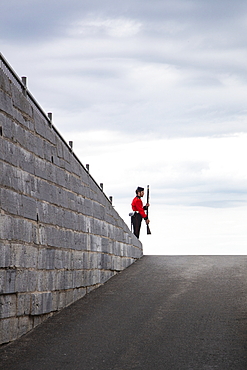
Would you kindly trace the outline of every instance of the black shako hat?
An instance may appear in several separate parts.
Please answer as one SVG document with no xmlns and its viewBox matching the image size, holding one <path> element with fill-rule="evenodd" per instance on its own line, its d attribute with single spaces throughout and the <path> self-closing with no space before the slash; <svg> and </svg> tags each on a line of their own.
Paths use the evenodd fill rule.
<svg viewBox="0 0 247 370">
<path fill-rule="evenodd" d="M 144 191 L 144 188 L 138 186 L 136 190 L 136 193 L 143 191 Z"/>
</svg>

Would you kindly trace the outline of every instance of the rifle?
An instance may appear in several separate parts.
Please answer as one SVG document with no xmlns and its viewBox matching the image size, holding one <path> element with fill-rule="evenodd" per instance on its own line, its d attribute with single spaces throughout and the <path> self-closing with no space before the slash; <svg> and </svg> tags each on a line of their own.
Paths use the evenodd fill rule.
<svg viewBox="0 0 247 370">
<path fill-rule="evenodd" d="M 147 205 L 149 202 L 149 185 L 147 185 Z M 150 235 L 151 233 L 149 226 L 148 224 L 147 226 L 147 235 Z M 148 206 L 146 212 L 148 218 L 148 208 L 149 208 Z"/>
</svg>

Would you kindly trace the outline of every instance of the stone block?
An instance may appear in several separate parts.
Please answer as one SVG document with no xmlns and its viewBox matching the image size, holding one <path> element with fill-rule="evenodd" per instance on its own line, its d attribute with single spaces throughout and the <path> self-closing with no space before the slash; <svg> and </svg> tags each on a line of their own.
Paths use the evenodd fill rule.
<svg viewBox="0 0 247 370">
<path fill-rule="evenodd" d="M 83 252 L 83 269 L 90 269 L 90 252 Z"/>
<path fill-rule="evenodd" d="M 52 310 L 53 312 L 58 310 L 59 304 L 59 292 L 57 291 L 53 291 L 52 294 Z"/>
<path fill-rule="evenodd" d="M 32 317 L 27 316 L 23 316 L 18 318 L 18 338 L 25 334 L 33 328 L 33 321 Z"/>
<path fill-rule="evenodd" d="M 26 245 L 23 250 L 24 254 L 23 255 L 24 265 L 27 269 L 28 268 L 36 269 L 38 264 L 38 251 L 37 247 L 29 246 L 31 245 Z"/>
<path fill-rule="evenodd" d="M 100 204 L 94 202 L 93 205 L 93 217 L 98 218 L 96 219 L 104 220 L 105 218 L 105 207 L 104 207 Z"/>
<path fill-rule="evenodd" d="M 44 290 L 51 291 L 55 291 L 56 287 L 56 285 L 57 271 L 55 270 L 44 271 L 45 281 L 46 285 Z"/>
<path fill-rule="evenodd" d="M 11 95 L 11 85 L 10 80 L 1 68 L 0 70 L 0 89 L 4 91 L 3 92 L 9 95 Z"/>
<path fill-rule="evenodd" d="M 57 168 L 56 171 L 56 183 L 60 186 L 65 187 L 66 185 L 65 177 L 65 173 L 64 169 L 60 168 Z"/>
<path fill-rule="evenodd" d="M 11 246 L 11 247 L 10 266 L 13 267 L 19 268 L 20 267 L 25 267 L 24 260 L 24 246 L 21 244 L 16 244 Z"/>
<path fill-rule="evenodd" d="M 111 269 L 112 261 L 111 256 L 107 254 L 101 254 L 101 268 L 105 270 L 107 270 Z"/>
<path fill-rule="evenodd" d="M 38 269 L 37 274 L 37 291 L 41 292 L 46 290 L 45 272 L 44 270 L 39 271 Z"/>
<path fill-rule="evenodd" d="M 63 268 L 65 269 L 72 270 L 73 266 L 72 253 L 74 252 L 70 251 L 63 250 L 62 253 Z"/>
<path fill-rule="evenodd" d="M 29 293 L 18 293 L 17 296 L 17 316 L 29 315 L 30 314 L 31 304 L 31 294 Z"/>
<path fill-rule="evenodd" d="M 63 270 L 58 270 L 56 276 L 56 290 L 61 291 L 59 290 L 64 290 L 65 288 L 65 271 Z"/>
<path fill-rule="evenodd" d="M 2 344 L 7 343 L 16 339 L 17 339 L 18 335 L 18 318 L 14 317 L 10 318 L 0 320 L 0 343 Z"/>
<path fill-rule="evenodd" d="M 88 187 L 89 186 L 83 183 L 80 184 L 79 192 L 83 198 L 91 199 L 90 198 L 90 188 Z M 82 210 L 84 208 L 80 208 L 79 211 L 83 213 Z M 81 180 L 82 181 L 83 181 L 82 177 Z M 83 204 L 82 205 L 83 207 Z"/>
<path fill-rule="evenodd" d="M 0 90 L 0 104 L 1 110 L 11 116 L 12 114 L 13 116 L 13 112 L 12 99 L 9 95 L 4 92 L 5 91 Z"/>
<path fill-rule="evenodd" d="M 46 269 L 46 263 L 47 265 L 46 259 L 47 255 L 46 250 L 46 248 L 41 248 L 43 249 L 39 249 L 38 254 L 38 269 Z"/>
<path fill-rule="evenodd" d="M 81 181 L 84 186 L 86 186 L 88 193 L 89 196 L 89 182 L 90 176 L 88 172 L 85 168 L 85 166 L 84 168 L 83 166 L 79 168 L 79 176 Z M 87 197 L 89 198 L 88 195 Z M 83 192 L 82 194 L 84 194 Z"/>
<path fill-rule="evenodd" d="M 101 237 L 99 236 L 94 235 L 90 235 L 90 250 L 92 251 L 96 251 L 98 252 L 102 251 L 102 246 Z"/>
<path fill-rule="evenodd" d="M 27 274 L 28 280 L 27 291 L 32 292 L 37 290 L 37 271 L 35 270 L 28 270 Z"/>
<path fill-rule="evenodd" d="M 100 274 L 100 283 L 103 284 L 107 281 L 116 274 L 115 273 L 114 271 L 101 271 Z"/>
<path fill-rule="evenodd" d="M 43 139 L 38 136 L 34 135 L 32 135 L 32 139 L 27 143 L 27 149 L 32 152 L 36 155 L 42 159 L 44 158 L 44 143 Z"/>
<path fill-rule="evenodd" d="M 109 244 L 109 239 L 103 237 L 102 239 L 101 237 L 101 246 L 102 244 L 101 251 L 104 253 L 109 253 L 110 245 L 109 247 L 110 242 Z"/>
<path fill-rule="evenodd" d="M 74 271 L 73 272 L 73 278 L 74 284 L 74 288 L 80 288 L 85 286 L 85 283 L 84 270 L 76 270 Z"/>
<path fill-rule="evenodd" d="M 98 270 L 85 270 L 84 272 L 85 286 L 91 286 L 100 283 L 100 271 Z"/>
<path fill-rule="evenodd" d="M 5 269 L 7 270 L 2 270 L 0 274 L 0 284 L 1 288 L 0 292 L 4 294 L 11 294 L 16 292 L 16 270 L 14 269 Z"/>
<path fill-rule="evenodd" d="M 5 157 L 5 152 L 4 147 L 6 147 L 6 143 L 2 137 L 0 135 L 0 160 L 2 161 Z M 2 182 L 3 166 L 3 162 L 1 162 L 0 167 L 1 175 L 0 179 L 0 183 Z M 1 125 L 1 121 L 0 123 Z"/>
<path fill-rule="evenodd" d="M 0 268 L 5 267 L 10 267 L 11 253 L 11 248 L 10 243 L 9 245 L 7 241 L 1 241 L 0 244 Z"/>
<path fill-rule="evenodd" d="M 61 141 L 59 137 L 57 135 L 56 140 L 56 145 L 57 155 L 58 157 L 63 159 L 64 157 L 63 153 L 64 151 L 65 144 Z"/>
<path fill-rule="evenodd" d="M 19 166 L 22 170 L 32 174 L 36 173 L 35 172 L 35 165 L 34 155 L 26 150 L 22 148 L 20 148 L 19 153 Z"/>
<path fill-rule="evenodd" d="M 16 109 L 13 109 L 13 119 L 17 122 L 23 126 L 24 126 L 29 130 L 33 132 L 34 132 L 34 123 L 32 117 L 29 117 L 24 113 Z"/>
<path fill-rule="evenodd" d="M 63 230 L 59 229 L 61 230 L 56 230 L 56 239 L 54 237 L 54 245 L 56 240 L 56 245 L 57 245 L 61 248 L 68 249 L 75 249 L 76 247 L 74 242 L 74 238 L 75 236 L 72 230 Z"/>
<path fill-rule="evenodd" d="M 46 223 L 46 224 L 50 223 L 50 206 L 51 208 L 50 204 L 41 201 L 37 201 L 37 207 L 38 221 L 41 223 Z"/>
<path fill-rule="evenodd" d="M 3 112 L 0 112 L 0 124 L 2 127 L 2 133 L 3 137 L 1 137 L 2 141 L 2 145 L 4 142 L 4 138 L 7 138 L 11 140 L 14 136 L 14 125 L 15 125 L 12 119 L 4 114 Z"/>
<path fill-rule="evenodd" d="M 71 243 L 67 246 L 70 248 L 72 248 L 80 251 L 87 250 L 88 244 L 88 236 L 87 234 L 79 233 L 74 233 L 70 235 L 73 236 L 73 243 Z"/>
<path fill-rule="evenodd" d="M 16 294 L 13 294 L 9 295 L 1 295 L 0 298 L 0 318 L 7 318 L 11 317 L 16 316 L 16 303 L 17 301 Z"/>
<path fill-rule="evenodd" d="M 56 249 L 55 252 L 54 268 L 57 269 L 63 269 L 64 267 L 64 254 L 63 252 L 65 251 L 58 249 Z"/>
<path fill-rule="evenodd" d="M 15 288 L 17 292 L 31 292 L 36 290 L 37 286 L 37 272 L 32 270 L 25 270 L 27 269 L 19 270 L 20 269 L 16 270 L 16 279 Z"/>
<path fill-rule="evenodd" d="M 65 305 L 67 306 L 73 303 L 74 301 L 74 293 L 72 289 L 71 290 L 67 290 L 65 293 Z"/>
<path fill-rule="evenodd" d="M 76 210 L 77 206 L 76 208 L 77 202 L 76 197 L 73 193 L 69 193 L 68 191 L 68 208 L 74 211 L 76 211 Z"/>
<path fill-rule="evenodd" d="M 116 269 L 117 265 L 117 256 L 112 256 L 112 266 L 111 270 L 116 271 L 117 271 L 117 267 Z"/>
<path fill-rule="evenodd" d="M 3 294 L 5 289 L 6 274 L 6 270 L 0 269 L 0 294 Z"/>
<path fill-rule="evenodd" d="M 18 88 L 13 85 L 12 86 L 12 95 L 13 107 L 18 108 L 16 109 L 23 113 L 29 117 L 32 117 L 33 115 L 33 110 L 25 95 L 23 93 L 22 94 Z"/>
<path fill-rule="evenodd" d="M 14 191 L 9 189 L 3 188 L 0 189 L 1 203 L 1 209 L 8 213 L 15 215 L 18 215 L 20 212 L 20 210 L 21 196 Z"/>
<path fill-rule="evenodd" d="M 98 253 L 90 253 L 90 264 L 89 268 L 92 269 L 98 269 L 99 262 L 98 257 Z"/>
<path fill-rule="evenodd" d="M 35 156 L 34 159 L 34 166 L 35 170 L 34 171 L 34 175 L 41 178 L 41 179 L 45 179 L 46 177 L 45 169 L 46 167 L 44 160 Z M 41 194 L 42 194 L 40 187 L 42 186 L 42 182 L 39 178 L 38 181 L 38 191 L 40 194 L 40 199 L 43 199 Z"/>
<path fill-rule="evenodd" d="M 80 251 L 74 251 L 72 255 L 73 261 L 73 268 L 74 270 L 78 270 L 83 269 L 84 265 L 84 263 L 85 253 L 84 253 Z"/>
<path fill-rule="evenodd" d="M 101 234 L 102 230 L 102 222 L 100 220 L 92 218 L 91 221 L 91 232 L 96 235 L 103 235 Z"/>
<path fill-rule="evenodd" d="M 55 249 L 46 249 L 47 256 L 46 257 L 46 269 L 55 269 Z"/>
<path fill-rule="evenodd" d="M 85 199 L 84 202 L 84 210 L 83 208 L 82 213 L 86 215 L 91 216 L 93 215 L 93 204 L 91 200 L 87 199 Z"/>
<path fill-rule="evenodd" d="M 92 270 L 92 274 L 93 282 L 92 286 L 93 285 L 100 284 L 101 276 L 101 271 L 94 269 L 96 270 Z"/>
<path fill-rule="evenodd" d="M 71 165 L 71 172 L 77 176 L 75 177 L 79 176 L 80 172 L 79 168 L 81 165 L 79 161 L 79 160 L 74 153 L 72 154 L 74 158 L 70 161 Z"/>
<path fill-rule="evenodd" d="M 69 146 L 65 144 L 64 149 L 64 156 L 65 164 L 65 168 L 69 173 L 71 170 L 71 162 L 73 154 L 72 156 Z"/>
<path fill-rule="evenodd" d="M 14 176 L 14 170 L 10 164 L 1 162 L 1 168 L 0 185 L 3 187 L 11 187 L 12 182 L 11 181 L 11 176 Z M 2 202 L 2 199 L 1 200 Z"/>
<path fill-rule="evenodd" d="M 13 226 L 12 233 L 12 239 L 31 244 L 37 244 L 38 242 L 38 228 L 37 224 L 34 224 L 26 219 L 12 219 L 12 228 Z"/>
<path fill-rule="evenodd" d="M 119 256 L 115 256 L 115 258 L 113 260 L 113 269 L 116 271 L 121 271 L 122 269 L 122 258 Z"/>
<path fill-rule="evenodd" d="M 100 234 L 104 237 L 108 237 L 108 230 L 107 223 L 104 221 L 102 221 L 102 234 Z"/>
<path fill-rule="evenodd" d="M 37 236 L 37 240 L 36 244 L 39 244 L 41 246 L 46 246 L 47 244 L 47 229 L 44 225 L 38 224 L 36 228 Z"/>
<path fill-rule="evenodd" d="M 74 302 L 80 299 L 86 295 L 86 288 L 78 288 L 77 290 L 77 288 L 73 290 L 73 300 Z"/>
<path fill-rule="evenodd" d="M 65 307 L 66 305 L 66 295 L 65 291 L 61 291 L 60 293 L 59 291 L 58 304 L 58 308 L 59 310 Z"/>
<path fill-rule="evenodd" d="M 81 214 L 79 214 L 77 218 L 77 225 L 78 231 L 82 232 L 86 232 L 86 216 L 85 216 Z"/>
<path fill-rule="evenodd" d="M 18 182 L 19 186 L 19 189 L 17 190 L 24 194 L 27 196 L 31 197 L 36 196 L 37 186 L 37 182 L 36 178 L 32 175 L 26 172 L 21 172 L 21 176 L 22 180 Z"/>
<path fill-rule="evenodd" d="M 68 229 L 72 229 L 76 230 L 76 224 L 77 222 L 76 218 L 76 214 L 70 211 L 66 210 L 64 210 L 63 213 L 63 227 L 67 228 Z"/>
<path fill-rule="evenodd" d="M 74 284 L 73 271 L 65 270 L 64 273 L 64 280 L 65 284 L 64 285 L 64 289 L 72 289 L 74 286 Z"/>
<path fill-rule="evenodd" d="M 108 213 L 106 213 L 105 220 L 108 224 L 108 235 L 110 238 L 112 234 L 109 234 L 110 231 L 112 226 L 114 223 L 114 218 Z"/>
<path fill-rule="evenodd" d="M 34 135 L 32 131 L 31 133 L 28 129 L 22 127 L 19 125 L 17 132 L 17 140 L 23 148 L 29 152 L 31 152 L 32 155 L 36 154 L 36 149 L 37 151 L 36 145 L 37 147 L 37 143 L 36 139 L 38 137 Z M 22 133 L 19 133 L 20 132 Z"/>
<path fill-rule="evenodd" d="M 55 156 L 56 154 L 56 150 L 55 146 L 52 145 L 49 141 L 45 140 L 43 140 L 44 154 L 44 159 L 50 162 L 52 161 L 52 156 Z"/>
<path fill-rule="evenodd" d="M 57 187 L 58 188 L 53 187 L 53 192 L 52 197 L 53 203 L 65 208 L 68 208 L 68 191 L 65 191 L 64 189 Z"/>
<path fill-rule="evenodd" d="M 120 256 L 120 243 L 118 241 L 114 241 L 113 246 L 113 254 L 117 256 Z"/>
<path fill-rule="evenodd" d="M 41 293 L 35 293 L 31 294 L 31 315 L 35 316 L 36 315 L 42 315 L 48 313 L 50 313 L 52 310 L 52 296 L 51 292 L 45 292 Z"/>
<path fill-rule="evenodd" d="M 47 162 L 46 163 L 46 179 L 51 182 L 55 183 L 56 179 L 56 168 L 53 163 Z M 51 155 L 52 156 L 48 159 L 51 161 L 53 161 L 53 159 L 51 159 L 55 156 Z"/>
<path fill-rule="evenodd" d="M 45 201 L 49 203 L 54 203 L 54 199 L 52 199 L 53 185 L 43 180 L 39 180 L 38 185 L 37 191 L 38 193 L 37 195 L 40 200 Z M 44 173 L 42 176 L 42 177 L 46 177 L 45 167 L 44 169 Z M 40 169 L 43 173 L 42 168 L 40 168 Z M 38 172 L 37 168 L 35 171 Z"/>
<path fill-rule="evenodd" d="M 35 131 L 36 133 L 44 138 L 46 138 L 50 136 L 50 134 L 51 128 L 49 127 L 48 120 L 47 120 L 44 118 L 42 116 L 38 111 L 34 110 L 33 115 L 35 126 Z"/>
<path fill-rule="evenodd" d="M 99 287 L 100 287 L 101 284 L 95 284 L 97 285 L 89 286 L 85 289 L 87 289 L 87 294 L 88 294 Z"/>
<path fill-rule="evenodd" d="M 48 226 L 45 226 L 46 238 L 46 244 L 50 246 L 50 247 L 54 247 L 57 245 L 60 247 L 62 247 L 63 234 L 64 232 L 54 227 Z M 48 255 L 48 252 L 47 253 Z"/>
<path fill-rule="evenodd" d="M 31 139 L 33 135 L 31 135 L 21 126 L 16 124 L 14 125 L 15 131 L 15 136 L 16 142 L 20 144 L 23 148 L 26 148 L 27 146 L 27 141 L 31 140 Z"/>
<path fill-rule="evenodd" d="M 20 216 L 21 216 L 28 219 L 35 220 L 36 222 L 37 218 L 37 209 L 36 200 L 27 196 L 23 195 L 22 194 L 21 202 L 21 206 L 19 212 Z"/>
<path fill-rule="evenodd" d="M 28 270 L 18 270 L 17 269 L 15 278 L 16 276 L 15 288 L 17 292 L 27 292 L 28 290 Z"/>
</svg>

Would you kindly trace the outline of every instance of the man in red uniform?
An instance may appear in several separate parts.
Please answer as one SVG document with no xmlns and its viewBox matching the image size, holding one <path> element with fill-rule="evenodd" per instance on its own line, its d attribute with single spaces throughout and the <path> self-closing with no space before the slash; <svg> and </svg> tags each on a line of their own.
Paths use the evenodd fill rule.
<svg viewBox="0 0 247 370">
<path fill-rule="evenodd" d="M 143 204 L 141 199 L 144 195 L 144 188 L 140 187 L 139 186 L 136 190 L 136 196 L 133 200 L 131 206 L 132 204 L 132 210 L 134 211 L 134 215 L 132 215 L 131 220 L 132 225 L 133 225 L 134 234 L 138 239 L 139 237 L 142 219 L 144 218 L 144 221 L 145 219 L 147 225 L 148 225 L 150 221 L 149 221 L 148 217 L 144 211 L 145 210 L 149 207 L 149 206 L 148 202 L 143 208 Z"/>
</svg>

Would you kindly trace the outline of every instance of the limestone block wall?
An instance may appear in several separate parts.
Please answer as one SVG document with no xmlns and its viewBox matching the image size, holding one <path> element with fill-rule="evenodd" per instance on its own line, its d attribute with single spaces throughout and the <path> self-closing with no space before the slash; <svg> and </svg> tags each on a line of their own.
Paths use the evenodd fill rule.
<svg viewBox="0 0 247 370">
<path fill-rule="evenodd" d="M 54 127 L 51 122 L 34 103 L 32 96 L 7 64 L 2 61 L 0 72 L 0 284 L 0 343 L 6 343 L 19 337 L 40 323 L 52 314 L 82 297 L 142 256 L 142 245 L 135 237 L 115 210 L 109 200 Z"/>
</svg>

